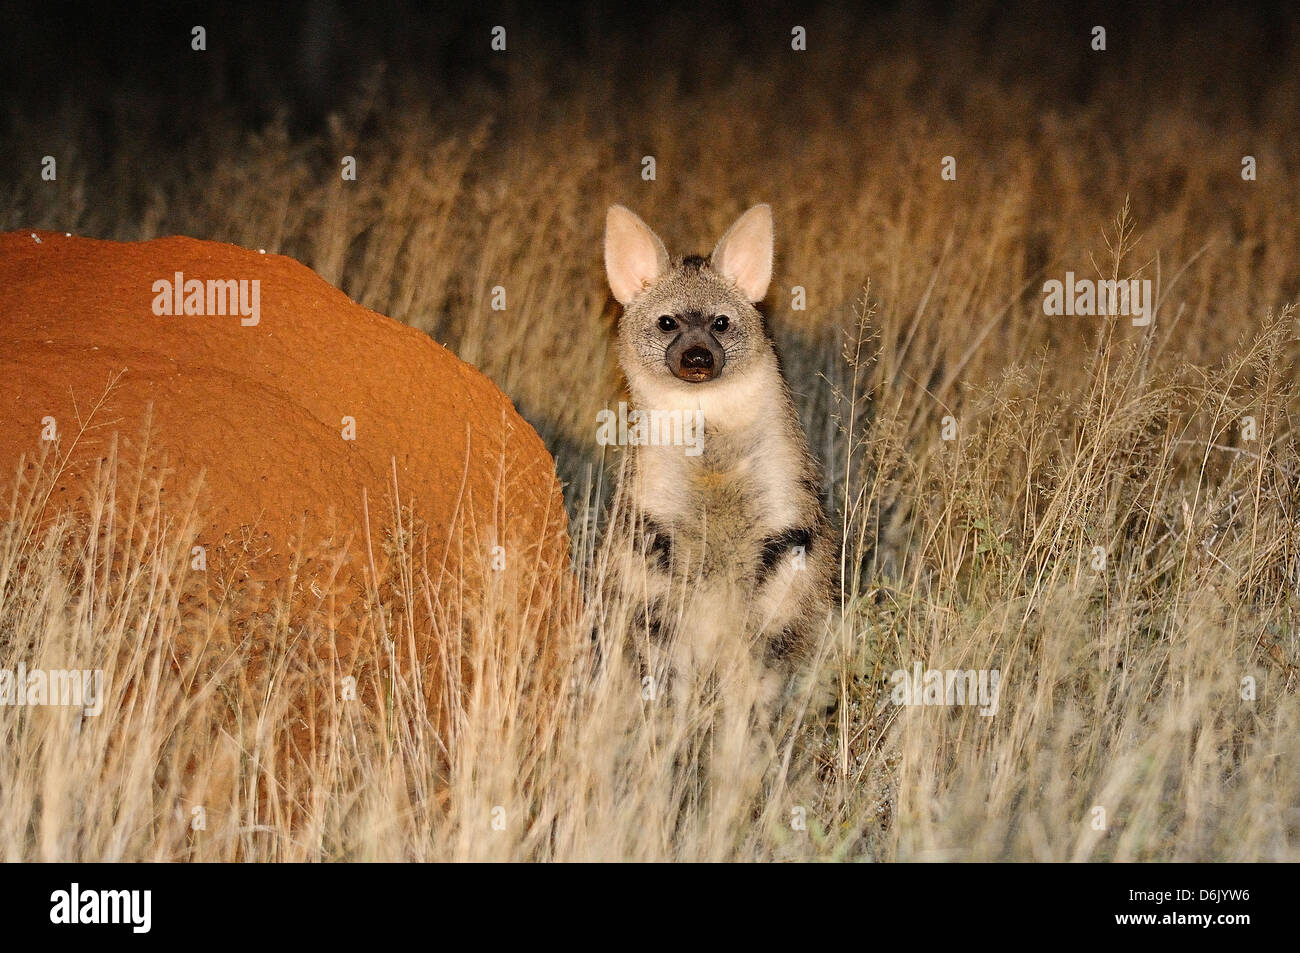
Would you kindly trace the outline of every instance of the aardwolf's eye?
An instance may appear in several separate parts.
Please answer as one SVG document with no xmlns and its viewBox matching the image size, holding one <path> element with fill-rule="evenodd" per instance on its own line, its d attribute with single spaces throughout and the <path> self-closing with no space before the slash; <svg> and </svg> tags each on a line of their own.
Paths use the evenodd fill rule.
<svg viewBox="0 0 1300 953">
<path fill-rule="evenodd" d="M 667 315 L 659 316 L 658 323 L 659 329 L 664 332 L 671 332 L 677 330 L 678 326 L 678 322 L 671 316 Z"/>
<path fill-rule="evenodd" d="M 716 316 L 712 323 L 712 328 L 713 332 L 720 333 L 725 332 L 729 325 L 729 320 L 726 315 Z"/>
</svg>

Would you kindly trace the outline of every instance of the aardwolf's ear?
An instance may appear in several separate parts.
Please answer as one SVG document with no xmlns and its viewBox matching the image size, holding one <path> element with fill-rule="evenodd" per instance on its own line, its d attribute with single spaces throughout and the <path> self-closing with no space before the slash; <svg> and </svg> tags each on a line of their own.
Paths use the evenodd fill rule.
<svg viewBox="0 0 1300 953">
<path fill-rule="evenodd" d="M 667 270 L 669 261 L 665 247 L 651 229 L 635 214 L 621 205 L 613 205 L 608 209 L 605 234 L 605 261 L 608 280 L 615 297 L 621 304 L 626 305 Z"/>
<path fill-rule="evenodd" d="M 758 302 L 766 295 L 773 268 L 773 225 L 771 207 L 767 204 L 759 204 L 749 209 L 735 222 L 718 243 L 710 257 L 713 270 L 732 280 L 751 302 Z"/>
</svg>

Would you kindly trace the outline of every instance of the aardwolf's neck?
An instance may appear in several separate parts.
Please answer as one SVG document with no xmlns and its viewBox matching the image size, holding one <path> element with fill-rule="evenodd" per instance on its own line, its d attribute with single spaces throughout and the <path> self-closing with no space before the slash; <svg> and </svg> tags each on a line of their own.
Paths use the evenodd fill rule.
<svg viewBox="0 0 1300 953">
<path fill-rule="evenodd" d="M 729 390 L 700 388 L 691 408 L 703 411 L 704 429 L 699 453 L 687 454 L 681 446 L 641 446 L 636 448 L 637 496 L 642 511 L 657 521 L 680 527 L 704 520 L 745 526 L 758 535 L 804 522 L 816 499 L 809 499 L 808 456 L 801 427 L 779 375 L 762 387 L 747 387 L 740 383 Z"/>
</svg>

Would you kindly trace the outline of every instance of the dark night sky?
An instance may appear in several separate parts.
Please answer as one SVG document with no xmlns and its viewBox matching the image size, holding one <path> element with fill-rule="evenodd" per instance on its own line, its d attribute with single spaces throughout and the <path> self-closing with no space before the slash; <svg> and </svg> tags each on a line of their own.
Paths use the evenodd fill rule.
<svg viewBox="0 0 1300 953">
<path fill-rule="evenodd" d="M 263 5 L 6 3 L 0 6 L 6 52 L 0 63 L 6 110 L 32 115 L 74 101 L 94 111 L 115 98 L 139 95 L 147 108 L 170 114 L 178 133 L 213 109 L 239 115 L 251 125 L 284 110 L 295 125 L 312 125 L 379 60 L 393 73 L 421 82 L 445 96 L 470 83 L 504 86 L 501 63 L 485 53 L 492 25 L 506 24 L 513 54 L 545 49 L 549 64 L 562 63 L 576 82 L 585 70 L 619 68 L 644 76 L 665 70 L 688 71 L 700 55 L 757 63 L 787 42 L 790 24 L 817 21 L 860 34 L 864 55 L 881 45 L 925 48 L 938 36 L 957 36 L 1003 70 L 1059 73 L 1066 91 L 1084 95 L 1090 75 L 1081 65 L 1087 51 L 1077 43 L 1052 43 L 1102 22 L 1111 30 L 1113 55 L 1125 61 L 1135 76 L 1168 81 L 1172 72 L 1191 84 L 1211 70 L 1213 82 L 1246 85 L 1269 82 L 1268 67 L 1295 40 L 1294 16 L 1285 4 L 1228 5 L 1142 4 L 908 3 L 910 28 L 881 33 L 881 22 L 899 3 L 663 3 L 651 5 L 606 5 L 576 2 L 423 4 L 412 0 L 369 0 L 357 3 L 296 1 Z M 207 28 L 208 52 L 198 60 L 189 47 L 189 30 L 196 23 Z M 612 40 L 618 43 L 619 63 L 607 62 Z"/>
</svg>

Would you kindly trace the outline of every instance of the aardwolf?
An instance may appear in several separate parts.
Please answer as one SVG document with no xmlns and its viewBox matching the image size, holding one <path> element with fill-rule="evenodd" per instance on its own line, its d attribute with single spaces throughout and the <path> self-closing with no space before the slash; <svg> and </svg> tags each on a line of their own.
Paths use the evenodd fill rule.
<svg viewBox="0 0 1300 953">
<path fill-rule="evenodd" d="M 793 688 L 830 610 L 837 546 L 820 499 L 820 469 L 812 457 L 776 353 L 756 304 L 766 295 L 773 268 L 773 225 L 769 205 L 751 207 L 727 230 L 710 255 L 670 259 L 661 241 L 639 217 L 620 205 L 608 209 L 604 256 L 610 288 L 624 309 L 618 327 L 618 351 L 636 416 L 686 415 L 702 424 L 700 444 L 685 448 L 671 440 L 638 441 L 628 449 L 603 552 L 610 604 L 618 607 L 641 671 L 669 681 L 684 673 L 729 679 L 728 673 L 756 672 L 761 686 L 752 701 L 767 708 Z"/>
</svg>

